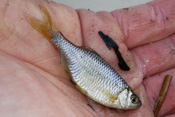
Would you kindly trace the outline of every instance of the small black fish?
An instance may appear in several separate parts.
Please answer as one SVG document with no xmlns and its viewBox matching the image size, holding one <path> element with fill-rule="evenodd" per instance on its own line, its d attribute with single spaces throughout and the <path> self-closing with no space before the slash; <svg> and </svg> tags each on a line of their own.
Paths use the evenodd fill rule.
<svg viewBox="0 0 175 117">
<path fill-rule="evenodd" d="M 107 35 L 106 35 L 101 31 L 98 32 L 100 36 L 101 37 L 108 48 L 110 51 L 112 47 L 113 48 L 118 58 L 119 62 L 118 64 L 121 69 L 125 71 L 129 71 L 130 69 L 128 65 L 126 63 L 121 55 L 121 54 L 118 49 L 119 49 L 119 46 L 111 39 L 113 38 L 111 38 Z"/>
</svg>

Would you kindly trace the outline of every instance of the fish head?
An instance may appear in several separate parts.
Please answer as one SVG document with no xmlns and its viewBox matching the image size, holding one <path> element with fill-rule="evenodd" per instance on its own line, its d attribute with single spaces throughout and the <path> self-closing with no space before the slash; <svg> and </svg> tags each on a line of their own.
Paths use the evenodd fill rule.
<svg viewBox="0 0 175 117">
<path fill-rule="evenodd" d="M 120 109 L 125 110 L 135 109 L 139 108 L 142 104 L 139 98 L 137 98 L 139 97 L 135 95 L 133 91 L 129 88 L 128 89 L 124 89 L 118 96 L 118 100 L 117 98 L 116 102 Z"/>
</svg>

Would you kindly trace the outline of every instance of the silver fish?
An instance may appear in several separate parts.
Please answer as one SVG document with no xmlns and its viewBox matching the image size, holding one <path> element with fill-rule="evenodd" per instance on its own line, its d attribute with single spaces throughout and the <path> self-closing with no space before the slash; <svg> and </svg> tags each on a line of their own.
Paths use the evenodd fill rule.
<svg viewBox="0 0 175 117">
<path fill-rule="evenodd" d="M 32 26 L 35 29 L 45 36 L 52 44 L 56 46 L 61 54 L 61 62 L 63 66 L 66 71 L 70 76 L 72 80 L 76 85 L 77 88 L 84 94 L 93 100 L 99 103 L 108 107 L 122 109 L 126 110 L 131 109 L 135 109 L 141 106 L 142 104 L 138 97 L 137 97 L 128 85 L 118 73 L 112 68 L 97 54 L 93 51 L 86 48 L 82 48 L 75 45 L 70 42 L 65 38 L 61 32 L 57 30 L 47 10 L 47 9 L 42 6 L 40 6 L 42 13 L 43 11 L 44 17 L 44 21 L 42 22 L 39 20 L 31 17 L 27 17 L 27 20 Z"/>
</svg>

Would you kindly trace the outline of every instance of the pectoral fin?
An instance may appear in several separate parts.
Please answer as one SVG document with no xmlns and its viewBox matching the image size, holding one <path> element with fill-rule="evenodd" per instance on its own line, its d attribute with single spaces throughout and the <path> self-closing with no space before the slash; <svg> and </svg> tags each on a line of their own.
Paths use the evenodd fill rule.
<svg viewBox="0 0 175 117">
<path fill-rule="evenodd" d="M 118 99 L 118 94 L 113 95 L 108 91 L 104 89 L 102 92 L 109 98 L 110 102 L 114 103 L 114 101 Z"/>
</svg>

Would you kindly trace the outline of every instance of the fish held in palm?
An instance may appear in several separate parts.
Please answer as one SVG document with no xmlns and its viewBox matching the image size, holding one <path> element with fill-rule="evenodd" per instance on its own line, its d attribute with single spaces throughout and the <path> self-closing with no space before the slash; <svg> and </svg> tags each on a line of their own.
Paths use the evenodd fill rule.
<svg viewBox="0 0 175 117">
<path fill-rule="evenodd" d="M 111 67 L 95 52 L 89 49 L 81 47 L 79 47 L 75 45 L 66 39 L 63 35 L 56 27 L 53 22 L 49 13 L 45 7 L 41 6 L 40 5 L 41 12 L 42 10 L 44 20 L 42 21 L 33 17 L 26 17 L 27 20 L 31 26 L 39 32 L 45 37 L 57 48 L 61 55 L 61 63 L 66 72 L 68 73 L 71 78 L 71 80 L 75 83 L 77 88 L 84 94 L 93 100 L 99 103 L 108 107 L 122 109 L 124 110 L 133 109 L 139 108 L 142 104 L 138 97 L 136 96 L 129 86 L 117 72 Z"/>
</svg>

